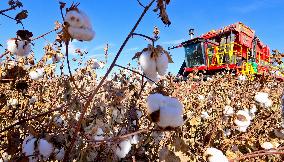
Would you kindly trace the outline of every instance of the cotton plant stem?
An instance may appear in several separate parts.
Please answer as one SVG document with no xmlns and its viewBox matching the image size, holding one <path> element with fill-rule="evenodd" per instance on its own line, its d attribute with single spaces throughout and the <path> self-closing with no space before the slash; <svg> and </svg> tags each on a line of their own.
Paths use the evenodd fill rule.
<svg viewBox="0 0 284 162">
<path fill-rule="evenodd" d="M 261 156 L 270 155 L 283 155 L 284 153 L 283 151 L 279 152 L 280 151 L 265 151 L 267 152 L 253 154 L 241 156 L 241 157 L 229 160 L 229 162 L 235 162 L 245 159 L 253 158 Z"/>
<path fill-rule="evenodd" d="M 151 0 L 151 1 L 144 9 L 144 10 L 134 26 L 124 41 L 116 55 L 114 59 L 106 73 L 103 77 L 94 91 L 88 99 L 83 107 L 79 120 L 76 125 L 74 134 L 71 140 L 71 142 L 69 146 L 66 150 L 64 157 L 63 162 L 65 162 L 69 161 L 69 155 L 72 150 L 72 149 L 77 138 L 77 135 L 81 127 L 81 124 L 85 114 L 91 102 L 98 91 L 101 87 L 115 65 L 122 51 L 131 37 L 134 32 L 138 26 L 142 19 L 145 15 L 146 13 L 155 1 L 156 0 Z"/>
</svg>

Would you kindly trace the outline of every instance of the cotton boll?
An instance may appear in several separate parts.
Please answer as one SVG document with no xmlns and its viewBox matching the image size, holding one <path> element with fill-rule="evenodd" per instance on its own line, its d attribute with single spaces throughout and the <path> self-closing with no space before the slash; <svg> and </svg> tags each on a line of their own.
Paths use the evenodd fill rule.
<svg viewBox="0 0 284 162">
<path fill-rule="evenodd" d="M 250 112 L 251 114 L 255 114 L 257 111 L 257 109 L 255 105 L 254 104 L 250 110 Z"/>
<path fill-rule="evenodd" d="M 271 99 L 268 99 L 264 104 L 265 108 L 270 108 L 272 106 L 273 102 Z"/>
<path fill-rule="evenodd" d="M 256 96 L 255 94 L 255 99 L 257 102 L 265 104 L 269 99 L 268 98 L 268 93 L 261 92 L 257 92 Z"/>
<path fill-rule="evenodd" d="M 165 102 L 165 99 L 163 95 L 158 93 L 154 93 L 156 94 L 150 94 L 147 98 L 147 103 L 148 113 L 150 114 L 160 109 L 160 108 L 162 104 L 162 102 Z"/>
<path fill-rule="evenodd" d="M 16 54 L 18 56 L 26 56 L 30 53 L 31 49 L 31 46 L 29 42 L 25 40 L 20 40 L 10 39 L 9 41 L 8 39 L 7 46 L 7 50 L 13 54 Z"/>
<path fill-rule="evenodd" d="M 210 117 L 208 113 L 209 112 L 204 111 L 202 112 L 201 113 L 201 118 L 204 119 L 208 119 Z"/>
<path fill-rule="evenodd" d="M 230 136 L 231 134 L 231 130 L 229 129 L 225 129 L 223 133 L 224 133 L 225 136 Z"/>
<path fill-rule="evenodd" d="M 38 78 L 38 73 L 35 71 L 31 71 L 29 74 L 30 78 L 34 80 L 37 80 Z"/>
<path fill-rule="evenodd" d="M 47 141 L 44 139 L 40 139 L 39 142 L 38 149 L 40 154 L 43 158 L 43 160 L 47 160 L 53 151 L 53 149 L 54 149 L 52 144 L 51 144 Z"/>
<path fill-rule="evenodd" d="M 86 14 L 82 11 L 80 11 L 80 12 L 82 19 L 83 23 L 83 27 L 86 28 L 92 29 L 92 26 L 90 20 Z"/>
<path fill-rule="evenodd" d="M 75 118 L 78 122 L 81 114 L 81 112 L 77 112 L 75 116 Z"/>
<path fill-rule="evenodd" d="M 34 97 L 30 98 L 29 103 L 29 104 L 33 104 L 37 101 L 37 97 L 32 96 Z"/>
<path fill-rule="evenodd" d="M 84 28 L 79 28 L 70 26 L 69 28 L 68 26 L 68 32 L 74 40 L 75 39 L 76 39 L 80 41 L 90 41 L 94 38 L 95 34 L 95 33 L 92 29 Z"/>
<path fill-rule="evenodd" d="M 8 101 L 11 106 L 14 107 L 15 107 L 19 104 L 17 99 L 13 98 L 15 99 L 11 99 Z"/>
<path fill-rule="evenodd" d="M 198 100 L 203 101 L 205 98 L 203 95 L 198 95 Z"/>
<path fill-rule="evenodd" d="M 164 128 L 169 127 L 178 127 L 182 125 L 183 125 L 183 106 L 176 98 L 166 97 L 166 104 L 160 108 L 160 119 L 158 123 L 157 123 L 160 127 Z"/>
<path fill-rule="evenodd" d="M 129 152 L 131 149 L 131 144 L 129 140 L 125 140 L 121 142 L 120 143 L 117 147 L 115 152 L 116 154 L 120 159 L 126 157 L 126 156 Z"/>
<path fill-rule="evenodd" d="M 264 149 L 268 149 L 266 150 L 270 149 L 273 149 L 274 147 L 274 145 L 270 142 L 263 142 L 265 143 L 261 144 L 261 147 Z"/>
<path fill-rule="evenodd" d="M 222 153 L 223 152 L 215 148 L 207 148 L 204 154 L 204 156 L 206 156 L 207 157 L 209 162 L 227 162 L 229 161 L 227 157 Z"/>
<path fill-rule="evenodd" d="M 52 59 L 53 63 L 57 63 L 63 58 L 58 54 L 57 54 L 53 56 Z"/>
<path fill-rule="evenodd" d="M 134 135 L 130 137 L 129 140 L 131 144 L 138 144 L 139 140 L 138 139 L 138 135 Z"/>
<path fill-rule="evenodd" d="M 65 152 L 64 148 L 61 148 L 60 150 L 56 148 L 54 151 L 56 161 L 57 160 L 63 160 Z"/>
<path fill-rule="evenodd" d="M 2 157 L 1 155 L 2 158 L 0 158 L 0 162 L 2 161 L 3 162 L 8 162 L 11 157 L 11 155 L 10 155 L 6 152 L 2 153 Z"/>
<path fill-rule="evenodd" d="M 136 110 L 137 117 L 139 120 L 142 116 L 142 112 L 140 110 Z"/>
<path fill-rule="evenodd" d="M 234 109 L 230 106 L 226 106 L 225 105 L 224 110 L 223 112 L 225 116 L 230 116 L 234 114 Z"/>
<path fill-rule="evenodd" d="M 34 80 L 37 80 L 43 77 L 44 73 L 44 68 L 40 68 L 35 70 L 34 70 L 29 73 L 30 78 Z"/>
<path fill-rule="evenodd" d="M 68 22 L 70 26 L 78 28 L 82 27 L 84 24 L 84 20 L 82 16 L 82 14 L 75 10 L 70 10 L 72 11 L 68 11 L 66 14 L 65 18 L 65 22 Z"/>
<path fill-rule="evenodd" d="M 251 117 L 248 112 L 243 110 L 239 110 L 236 115 L 237 115 L 237 117 L 234 121 L 234 123 L 238 126 L 237 129 L 242 132 L 246 132 L 247 127 L 250 125 L 251 121 Z"/>
<path fill-rule="evenodd" d="M 36 141 L 36 138 L 34 136 L 30 135 L 26 137 L 23 142 L 22 147 L 22 153 L 26 154 L 25 155 L 25 156 L 29 156 L 34 155 L 35 149 L 35 145 L 34 145 Z"/>
<path fill-rule="evenodd" d="M 56 126 L 61 126 L 63 124 L 63 120 L 59 114 L 58 116 L 57 116 L 53 119 L 53 123 L 54 122 Z"/>
<path fill-rule="evenodd" d="M 157 70 L 158 74 L 162 76 L 166 74 L 168 66 L 168 58 L 165 53 L 161 52 L 163 53 L 160 53 L 156 60 L 156 62 Z"/>
<path fill-rule="evenodd" d="M 157 81 L 157 77 L 156 64 L 155 60 L 150 57 L 151 53 L 150 51 L 146 51 L 141 54 L 139 58 L 139 62 L 142 68 L 144 73 L 146 76 L 154 81 Z"/>
<path fill-rule="evenodd" d="M 103 137 L 104 133 L 103 130 L 100 128 L 98 128 L 96 133 L 96 137 L 95 135 L 94 140 L 104 140 L 104 135 Z"/>
</svg>

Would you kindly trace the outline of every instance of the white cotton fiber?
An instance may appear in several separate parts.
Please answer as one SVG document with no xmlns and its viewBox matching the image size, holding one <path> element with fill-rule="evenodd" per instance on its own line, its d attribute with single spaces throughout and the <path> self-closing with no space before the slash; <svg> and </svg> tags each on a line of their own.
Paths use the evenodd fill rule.
<svg viewBox="0 0 284 162">
<path fill-rule="evenodd" d="M 260 103 L 264 103 L 263 104 L 267 102 L 268 100 L 268 93 L 262 92 L 257 92 L 257 94 L 255 96 L 255 100 Z"/>
<path fill-rule="evenodd" d="M 93 39 L 95 35 L 95 33 L 92 29 L 84 28 L 78 28 L 70 26 L 68 29 L 68 33 L 70 34 L 73 39 L 76 39 L 80 41 L 89 41 Z"/>
<path fill-rule="evenodd" d="M 133 144 L 138 144 L 139 140 L 138 139 L 138 135 L 137 134 L 132 136 L 129 138 L 130 143 Z"/>
<path fill-rule="evenodd" d="M 32 160 L 33 158 L 36 162 L 37 160 L 37 158 L 32 156 L 33 154 L 34 156 L 35 150 L 35 146 L 36 138 L 34 136 L 30 135 L 24 139 L 22 146 L 22 153 L 24 153 L 26 157 L 27 156 L 31 156 L 28 158 Z"/>
<path fill-rule="evenodd" d="M 29 73 L 30 78 L 34 80 L 37 80 L 43 77 L 44 73 L 44 68 L 40 68 L 35 70 L 34 70 Z"/>
<path fill-rule="evenodd" d="M 53 149 L 54 149 L 52 144 L 50 144 L 47 140 L 43 139 L 40 139 L 39 142 L 38 149 L 40 154 L 43 158 L 43 160 L 47 160 L 53 151 Z"/>
<path fill-rule="evenodd" d="M 265 107 L 266 108 L 270 108 L 272 106 L 273 102 L 271 99 L 269 99 L 264 103 Z"/>
<path fill-rule="evenodd" d="M 90 20 L 86 14 L 84 12 L 80 11 L 81 17 L 82 17 L 83 27 L 86 28 L 87 28 L 91 29 L 92 27 Z"/>
<path fill-rule="evenodd" d="M 268 150 L 274 148 L 274 145 L 270 142 L 265 142 L 261 144 L 261 146 L 263 149 L 267 149 Z"/>
<path fill-rule="evenodd" d="M 129 140 L 125 140 L 121 142 L 120 143 L 117 147 L 115 152 L 116 154 L 120 159 L 126 157 L 126 156 L 129 152 L 131 149 L 131 144 Z"/>
<path fill-rule="evenodd" d="M 150 114 L 160 109 L 160 108 L 165 100 L 165 98 L 162 94 L 156 93 L 154 94 L 150 94 L 147 98 L 147 103 L 148 113 Z"/>
<path fill-rule="evenodd" d="M 92 28 L 91 23 L 88 17 L 85 13 L 76 11 L 77 10 L 73 10 L 66 13 L 65 22 L 68 22 L 70 26 L 68 28 L 68 32 L 74 40 L 75 39 L 82 41 L 89 41 L 93 39 L 95 35 L 95 33 Z"/>
<path fill-rule="evenodd" d="M 13 54 L 16 54 L 18 56 L 26 56 L 30 53 L 31 49 L 31 45 L 28 41 L 24 40 L 17 40 L 17 41 L 13 39 L 11 39 L 7 41 L 7 50 Z"/>
<path fill-rule="evenodd" d="M 228 162 L 228 158 L 222 153 L 223 152 L 215 148 L 207 148 L 204 154 L 204 156 L 208 157 L 208 161 L 211 162 Z"/>
<path fill-rule="evenodd" d="M 162 76 L 166 74 L 168 66 L 168 62 L 169 62 L 168 58 L 164 52 L 162 52 L 162 54 L 161 52 L 156 60 L 156 62 L 157 70 L 158 74 Z"/>
<path fill-rule="evenodd" d="M 168 127 L 178 127 L 182 125 L 183 125 L 183 105 L 175 98 L 173 98 L 165 96 L 166 100 L 166 104 L 160 108 L 160 119 L 158 123 L 157 124 L 161 127 L 165 128 Z"/>
<path fill-rule="evenodd" d="M 153 80 L 153 81 L 157 81 L 157 74 L 156 67 L 156 63 L 154 59 L 151 59 L 151 52 L 147 51 L 145 52 L 144 52 L 140 55 L 139 60 L 141 66 L 145 75 L 149 78 Z"/>
<path fill-rule="evenodd" d="M 68 11 L 66 14 L 65 18 L 65 22 L 68 22 L 70 26 L 79 28 L 83 26 L 84 24 L 84 20 L 81 14 L 80 12 L 79 14 L 79 12 L 75 10 L 70 10 L 72 11 Z"/>
<path fill-rule="evenodd" d="M 251 119 L 252 119 L 249 113 L 250 112 L 248 112 L 244 110 L 239 110 L 236 114 L 236 115 L 241 117 L 245 119 L 238 119 L 238 118 L 234 120 L 234 122 L 237 126 L 237 129 L 241 132 L 246 132 L 247 129 L 251 123 Z"/>
</svg>

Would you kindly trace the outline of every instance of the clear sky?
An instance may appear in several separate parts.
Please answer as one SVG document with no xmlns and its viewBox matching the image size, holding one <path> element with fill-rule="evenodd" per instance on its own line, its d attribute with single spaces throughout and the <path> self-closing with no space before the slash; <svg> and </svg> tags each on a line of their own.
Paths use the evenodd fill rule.
<svg viewBox="0 0 284 162">
<path fill-rule="evenodd" d="M 179 43 L 189 38 L 188 33 L 188 28 L 194 28 L 196 37 L 197 36 L 213 29 L 217 29 L 236 22 L 240 21 L 255 30 L 259 38 L 272 49 L 278 49 L 284 53 L 284 0 L 210 0 L 197 1 L 187 0 L 172 0 L 167 10 L 172 23 L 169 27 L 166 27 L 152 10 L 154 7 L 150 10 L 141 23 L 136 32 L 148 35 L 152 35 L 153 27 L 158 26 L 160 30 L 160 39 L 156 44 L 160 44 L 166 48 Z M 74 2 L 81 2 L 79 9 L 83 10 L 91 19 L 96 35 L 95 39 L 90 42 L 75 42 L 71 44 L 71 49 L 80 48 L 87 49 L 89 52 L 88 57 L 95 57 L 103 61 L 103 48 L 106 43 L 110 44 L 110 62 L 143 10 L 138 4 L 136 0 L 82 0 Z M 33 32 L 34 36 L 37 36 L 48 31 L 54 27 L 54 22 L 57 20 L 61 22 L 58 0 L 22 0 L 25 9 L 29 10 L 29 17 L 23 21 L 25 28 Z M 132 61 L 130 60 L 136 52 L 141 50 L 149 43 L 142 38 L 136 37 L 129 41 L 119 60 L 119 64 L 124 65 Z M 0 43 L 6 46 L 6 40 L 15 36 L 15 32 L 22 27 L 15 24 L 15 22 L 0 15 Z M 171 50 L 175 63 L 169 66 L 169 72 L 177 73 L 184 59 L 184 53 L 183 49 Z M 42 46 L 46 43 L 43 39 L 35 42 L 34 50 L 38 59 L 43 55 Z M 0 0 L 0 9 L 4 9 L 8 7 L 7 0 Z M 51 42 L 55 39 L 55 34 L 51 34 L 45 38 Z M 15 16 L 16 11 L 9 11 L 7 15 Z M 141 0 L 142 3 L 146 5 L 150 0 Z M 64 1 L 69 5 L 73 1 Z M 0 48 L 2 54 L 4 49 Z"/>
</svg>

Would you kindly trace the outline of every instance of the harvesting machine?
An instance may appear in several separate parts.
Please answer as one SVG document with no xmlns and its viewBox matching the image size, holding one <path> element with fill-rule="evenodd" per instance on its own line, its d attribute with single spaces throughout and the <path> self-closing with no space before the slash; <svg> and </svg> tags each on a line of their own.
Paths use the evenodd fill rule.
<svg viewBox="0 0 284 162">
<path fill-rule="evenodd" d="M 261 42 L 259 38 L 255 35 L 255 31 L 250 28 L 242 23 L 238 22 L 236 23 L 217 30 L 213 30 L 193 39 L 193 29 L 190 30 L 191 39 L 187 41 L 183 42 L 176 46 L 170 47 L 167 49 L 169 50 L 177 48 L 184 47 L 185 51 L 185 60 L 179 71 L 179 74 L 185 76 L 194 71 L 202 71 L 206 74 L 211 75 L 228 68 L 235 71 L 238 74 L 246 75 L 253 74 L 262 74 L 268 72 L 270 63 L 270 50 L 268 46 Z"/>
</svg>

